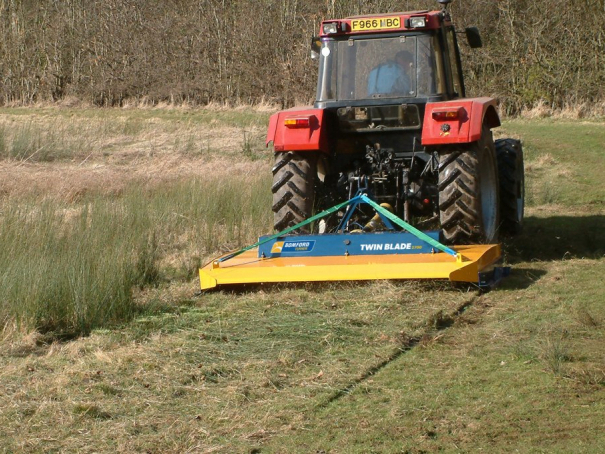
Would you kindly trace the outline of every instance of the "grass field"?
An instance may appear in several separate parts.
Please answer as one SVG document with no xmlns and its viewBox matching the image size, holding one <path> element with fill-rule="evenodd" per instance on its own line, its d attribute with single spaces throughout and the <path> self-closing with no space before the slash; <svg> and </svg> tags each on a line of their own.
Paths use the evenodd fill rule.
<svg viewBox="0 0 605 454">
<path fill-rule="evenodd" d="M 605 441 L 605 293 L 601 280 L 605 270 L 605 184 L 601 177 L 604 162 L 605 124 L 601 121 L 551 120 L 509 120 L 495 137 L 522 137 L 526 154 L 527 208 L 524 234 L 505 244 L 505 258 L 514 270 L 497 290 L 484 294 L 448 283 L 388 282 L 267 287 L 197 296 L 196 268 L 215 253 L 251 242 L 270 229 L 270 153 L 264 149 L 264 128 L 270 112 L 247 108 L 232 110 L 218 108 L 198 110 L 170 109 L 108 110 L 36 109 L 0 109 L 0 281 L 2 289 L 0 355 L 0 452 L 177 452 L 316 452 L 335 453 L 398 452 L 602 452 Z"/>
</svg>

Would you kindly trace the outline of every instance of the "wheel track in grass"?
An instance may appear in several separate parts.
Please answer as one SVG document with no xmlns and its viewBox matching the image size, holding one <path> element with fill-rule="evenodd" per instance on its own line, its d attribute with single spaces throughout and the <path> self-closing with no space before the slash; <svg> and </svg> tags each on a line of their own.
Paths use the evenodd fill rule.
<svg viewBox="0 0 605 454">
<path fill-rule="evenodd" d="M 459 320 L 468 308 L 474 305 L 480 298 L 483 292 L 481 290 L 477 290 L 472 293 L 470 298 L 463 302 L 451 314 L 445 314 L 440 310 L 430 316 L 425 322 L 429 327 L 423 334 L 418 336 L 405 338 L 395 350 L 385 359 L 379 363 L 369 368 L 357 378 L 335 392 L 325 400 L 316 406 L 317 409 L 326 408 L 337 401 L 353 392 L 357 387 L 365 382 L 389 365 L 418 346 L 435 339 L 439 337 Z"/>
</svg>

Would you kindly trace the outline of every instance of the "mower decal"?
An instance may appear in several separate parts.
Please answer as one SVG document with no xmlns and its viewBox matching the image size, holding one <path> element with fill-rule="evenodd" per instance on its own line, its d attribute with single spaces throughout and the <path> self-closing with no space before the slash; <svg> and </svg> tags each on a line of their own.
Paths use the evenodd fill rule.
<svg viewBox="0 0 605 454">
<path fill-rule="evenodd" d="M 312 251 L 316 241 L 296 241 L 294 242 L 285 242 L 282 248 L 282 252 L 308 252 Z"/>
<path fill-rule="evenodd" d="M 309 252 L 313 250 L 315 243 L 314 239 L 309 241 L 278 241 L 274 243 L 271 249 L 271 254 L 288 253 L 300 253 Z"/>
<path fill-rule="evenodd" d="M 274 243 L 271 249 L 271 253 L 281 253 L 282 251 L 283 246 L 284 242 L 282 241 L 278 241 Z"/>
<path fill-rule="evenodd" d="M 368 244 L 360 244 L 361 251 L 399 251 L 417 249 L 421 249 L 423 246 L 415 246 L 410 243 L 373 243 Z"/>
</svg>

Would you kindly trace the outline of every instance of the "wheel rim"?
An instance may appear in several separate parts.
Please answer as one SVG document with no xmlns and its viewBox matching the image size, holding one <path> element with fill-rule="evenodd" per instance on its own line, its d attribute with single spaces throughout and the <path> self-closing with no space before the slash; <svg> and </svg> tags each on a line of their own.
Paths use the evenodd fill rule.
<svg viewBox="0 0 605 454">
<path fill-rule="evenodd" d="M 498 207 L 496 169 L 494 158 L 489 147 L 485 147 L 483 151 L 482 167 L 480 177 L 480 188 L 481 206 L 482 220 L 486 243 L 492 242 L 496 239 L 497 225 Z"/>
<path fill-rule="evenodd" d="M 524 182 L 524 177 L 523 162 L 517 164 L 517 221 L 520 226 L 523 220 L 524 214 L 524 197 L 525 193 Z"/>
</svg>

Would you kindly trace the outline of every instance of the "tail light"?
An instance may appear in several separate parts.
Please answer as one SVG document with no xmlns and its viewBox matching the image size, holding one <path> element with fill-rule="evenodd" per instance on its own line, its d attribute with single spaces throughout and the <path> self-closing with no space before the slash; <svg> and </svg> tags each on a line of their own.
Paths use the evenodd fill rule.
<svg viewBox="0 0 605 454">
<path fill-rule="evenodd" d="M 451 121 L 458 120 L 462 118 L 465 111 L 463 107 L 455 107 L 451 108 L 447 107 L 449 108 L 444 108 L 436 109 L 432 111 L 432 116 L 433 120 L 438 121 Z"/>
<path fill-rule="evenodd" d="M 285 126 L 292 129 L 296 129 L 309 128 L 311 127 L 311 117 L 292 117 L 290 118 L 285 118 L 284 123 Z"/>
</svg>

